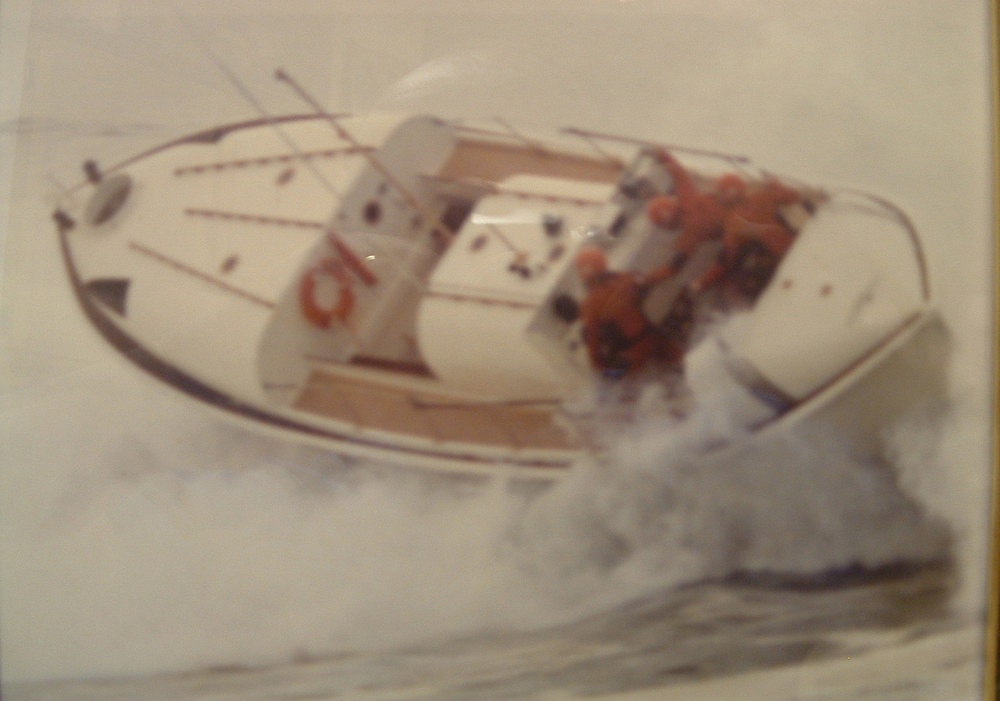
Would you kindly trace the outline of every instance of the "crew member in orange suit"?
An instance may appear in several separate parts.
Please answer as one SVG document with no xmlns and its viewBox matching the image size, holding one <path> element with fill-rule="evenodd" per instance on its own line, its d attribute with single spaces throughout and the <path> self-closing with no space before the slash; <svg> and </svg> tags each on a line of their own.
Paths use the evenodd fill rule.
<svg viewBox="0 0 1000 701">
<path fill-rule="evenodd" d="M 654 197 L 647 204 L 647 215 L 654 224 L 667 229 L 680 228 L 680 233 L 674 245 L 677 252 L 671 264 L 675 273 L 681 269 L 691 254 L 704 243 L 721 238 L 728 205 L 724 192 L 718 196 L 700 191 L 686 169 L 669 152 L 663 151 L 660 155 L 661 161 L 673 178 L 673 194 Z"/>
<path fill-rule="evenodd" d="M 764 252 L 772 268 L 783 257 L 794 241 L 793 232 L 781 221 L 780 208 L 801 201 L 800 193 L 771 178 L 748 191 L 745 182 L 738 176 L 730 174 L 719 177 L 716 186 L 718 190 L 728 192 L 729 210 L 723 223 L 722 243 L 723 247 L 719 261 L 691 285 L 694 291 L 716 284 L 723 280 L 727 272 L 739 267 L 743 256 L 749 251 Z"/>
<path fill-rule="evenodd" d="M 580 307 L 584 337 L 591 361 L 598 368 L 611 375 L 631 374 L 639 370 L 654 358 L 662 362 L 678 363 L 682 354 L 681 339 L 671 338 L 653 326 L 642 310 L 642 302 L 651 285 L 669 276 L 671 271 L 662 269 L 645 276 L 637 276 L 631 273 L 609 270 L 606 255 L 599 247 L 587 246 L 580 250 L 574 261 L 577 272 L 587 288 L 587 294 Z"/>
<path fill-rule="evenodd" d="M 770 180 L 749 190 L 743 178 L 733 173 L 722 175 L 714 182 L 714 192 L 703 192 L 698 189 L 686 169 L 670 154 L 664 151 L 659 157 L 674 180 L 674 194 L 652 198 L 647 205 L 647 215 L 654 224 L 669 229 L 680 228 L 680 233 L 675 243 L 677 253 L 671 264 L 674 273 L 679 271 L 693 252 L 704 243 L 720 239 L 723 245 L 719 262 L 692 284 L 692 290 L 696 291 L 721 281 L 726 271 L 734 266 L 746 244 L 752 242 L 759 242 L 774 260 L 780 260 L 793 241 L 792 233 L 780 220 L 780 208 L 800 200 L 799 193 L 775 180 Z"/>
</svg>

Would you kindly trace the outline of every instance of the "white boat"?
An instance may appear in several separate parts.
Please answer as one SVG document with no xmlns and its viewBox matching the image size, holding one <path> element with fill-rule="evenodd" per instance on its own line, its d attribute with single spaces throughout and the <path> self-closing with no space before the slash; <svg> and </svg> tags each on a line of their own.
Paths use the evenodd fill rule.
<svg viewBox="0 0 1000 701">
<path fill-rule="evenodd" d="M 786 183 L 802 196 L 780 212 L 794 243 L 773 269 L 695 294 L 683 291 L 717 258 L 718 242 L 705 243 L 676 274 L 648 290 L 644 311 L 658 333 L 679 335 L 685 358 L 616 379 L 589 354 L 579 307 L 588 295 L 573 260 L 585 246 L 604 251 L 612 269 L 642 276 L 674 258 L 678 233 L 651 222 L 645 211 L 650 198 L 671 193 L 675 185 L 660 156 L 673 153 L 707 193 L 718 175 L 734 171 L 751 187 L 780 180 L 740 158 L 574 129 L 545 133 L 523 132 L 504 122 L 465 124 L 427 116 L 314 114 L 223 126 L 166 144 L 102 171 L 89 163 L 86 179 L 64 196 L 55 214 L 70 279 L 87 317 L 108 342 L 147 373 L 244 424 L 351 454 L 440 470 L 507 472 L 550 480 L 587 452 L 599 451 L 578 398 L 596 385 L 664 387 L 672 414 L 690 410 L 685 376 L 695 372 L 727 390 L 730 410 L 751 437 L 809 418 L 829 423 L 866 445 L 914 402 L 941 390 L 945 332 L 934 308 L 922 246 L 913 225 L 900 209 L 874 195 Z M 740 309 L 739 334 L 715 322 L 726 306 Z"/>
</svg>

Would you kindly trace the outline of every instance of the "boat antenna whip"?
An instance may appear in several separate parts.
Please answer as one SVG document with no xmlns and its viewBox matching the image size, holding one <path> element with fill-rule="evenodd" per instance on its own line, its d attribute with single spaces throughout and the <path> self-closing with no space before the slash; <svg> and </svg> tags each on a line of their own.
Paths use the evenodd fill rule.
<svg viewBox="0 0 1000 701">
<path fill-rule="evenodd" d="M 297 158 L 301 160 L 311 171 L 316 178 L 335 199 L 340 200 L 342 196 L 301 150 L 295 142 L 280 126 L 279 122 L 269 113 L 263 105 L 235 73 L 211 48 L 190 22 L 189 18 L 178 10 L 178 17 L 186 26 L 204 54 L 219 70 L 223 74 L 244 100 L 252 106 L 269 127 L 270 126 Z"/>
<path fill-rule="evenodd" d="M 388 182 L 400 192 L 411 206 L 429 221 L 434 223 L 437 228 L 449 232 L 448 227 L 442 227 L 440 217 L 429 211 L 420 201 L 369 149 L 364 148 L 356 138 L 338 122 L 337 116 L 330 113 L 292 77 L 280 67 L 275 73 L 275 78 L 286 84 L 302 99 L 313 108 L 318 115 L 324 117 L 331 125 L 339 136 L 364 155 L 374 169 L 384 176 Z M 520 251 L 494 224 L 489 229 L 505 246 L 515 254 L 516 262 L 523 262 L 527 255 L 524 251 Z"/>
<path fill-rule="evenodd" d="M 590 142 L 597 141 L 604 141 L 624 143 L 685 153 L 695 156 L 704 156 L 724 160 L 736 165 L 750 163 L 750 159 L 744 156 L 725 153 L 720 151 L 695 148 L 655 142 L 643 139 L 618 135 L 572 127 L 566 127 L 561 130 L 565 133 L 580 137 Z"/>
<path fill-rule="evenodd" d="M 511 124 L 500 116 L 494 115 L 494 119 L 499 125 L 516 139 L 531 149 L 542 155 L 549 155 L 550 153 L 542 143 L 528 137 L 520 132 Z"/>
<path fill-rule="evenodd" d="M 342 196 L 292 138 L 281 128 L 279 123 L 267 110 L 229 66 L 218 56 L 212 50 L 206 41 L 195 28 L 188 17 L 174 6 L 177 17 L 185 26 L 203 53 L 220 71 L 245 100 L 254 108 L 269 127 L 274 131 L 290 150 L 307 168 L 316 179 L 335 200 L 341 200 Z M 368 286 L 377 284 L 377 278 L 361 257 L 332 229 L 328 229 L 327 234 L 329 241 L 343 259 L 345 264 Z"/>
<path fill-rule="evenodd" d="M 280 67 L 275 73 L 275 78 L 291 87 L 296 94 L 314 109 L 317 115 L 326 119 L 331 125 L 340 137 L 360 152 L 377 171 L 386 178 L 388 182 L 400 192 L 411 206 L 432 222 L 439 219 L 425 209 L 420 201 L 369 149 L 364 147 L 352 134 L 339 123 L 337 116 L 330 113 L 293 78 Z"/>
</svg>

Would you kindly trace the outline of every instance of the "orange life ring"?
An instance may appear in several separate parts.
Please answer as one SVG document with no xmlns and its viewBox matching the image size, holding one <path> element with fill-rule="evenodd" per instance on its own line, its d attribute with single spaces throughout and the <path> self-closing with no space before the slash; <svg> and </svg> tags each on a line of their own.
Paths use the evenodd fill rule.
<svg viewBox="0 0 1000 701">
<path fill-rule="evenodd" d="M 355 296 L 349 274 L 339 260 L 328 258 L 321 261 L 307 271 L 301 279 L 299 290 L 300 307 L 305 318 L 315 326 L 325 329 L 330 327 L 335 319 L 343 322 L 347 321 L 355 306 Z M 316 297 L 318 278 L 322 276 L 330 277 L 336 282 L 338 295 L 336 303 L 329 307 L 321 306 Z"/>
</svg>

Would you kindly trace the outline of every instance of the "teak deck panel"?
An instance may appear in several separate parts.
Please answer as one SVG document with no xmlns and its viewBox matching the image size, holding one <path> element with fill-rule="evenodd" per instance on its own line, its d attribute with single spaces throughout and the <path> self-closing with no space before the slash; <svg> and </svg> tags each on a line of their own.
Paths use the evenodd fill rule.
<svg viewBox="0 0 1000 701">
<path fill-rule="evenodd" d="M 476 179 L 499 183 L 508 177 L 516 175 L 535 175 L 613 184 L 619 180 L 623 169 L 619 163 L 585 156 L 533 148 L 525 145 L 463 139 L 458 144 L 452 155 L 437 174 L 439 177 L 453 179 Z"/>
<path fill-rule="evenodd" d="M 555 423 L 556 409 L 536 405 L 528 406 L 511 404 L 459 402 L 445 396 L 394 387 L 333 373 L 322 369 L 313 369 L 294 404 L 295 409 L 319 415 L 363 429 L 382 431 L 441 442 L 463 443 L 524 450 L 571 450 L 578 446 L 568 432 Z"/>
</svg>

